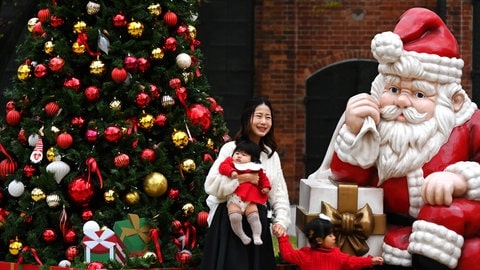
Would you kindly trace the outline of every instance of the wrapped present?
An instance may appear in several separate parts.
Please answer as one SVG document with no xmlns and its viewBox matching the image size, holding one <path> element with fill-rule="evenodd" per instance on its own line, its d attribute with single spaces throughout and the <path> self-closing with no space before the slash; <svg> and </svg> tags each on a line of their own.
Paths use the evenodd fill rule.
<svg viewBox="0 0 480 270">
<path fill-rule="evenodd" d="M 129 257 L 138 256 L 142 256 L 146 250 L 148 244 L 150 240 L 149 232 L 150 230 L 149 226 L 145 225 L 146 221 L 144 218 L 139 218 L 139 216 L 135 214 L 128 214 L 128 218 L 129 219 L 115 222 L 113 228 L 115 232 L 119 237 L 124 244 L 128 252 Z"/>
<path fill-rule="evenodd" d="M 3 270 L 40 270 L 40 265 L 26 264 L 19 263 L 9 262 L 0 261 L 0 269 Z"/>
<path fill-rule="evenodd" d="M 126 262 L 125 247 L 120 239 L 113 230 L 107 228 L 101 231 L 85 230 L 84 233 L 84 238 L 82 239 L 82 243 L 85 247 L 85 261 L 87 262 L 100 261 L 106 263 L 110 260 L 115 260 L 124 264 Z"/>
<path fill-rule="evenodd" d="M 383 189 L 371 187 L 359 187 L 353 184 L 339 184 L 327 179 L 302 179 L 300 187 L 300 201 L 296 213 L 296 223 L 299 247 L 305 246 L 307 242 L 303 232 L 303 228 L 305 224 L 322 213 L 330 217 L 333 225 L 337 244 L 343 252 L 359 256 L 365 255 L 380 256 L 382 253 L 382 247 L 384 235 L 386 231 L 386 217 L 383 211 Z"/>
</svg>

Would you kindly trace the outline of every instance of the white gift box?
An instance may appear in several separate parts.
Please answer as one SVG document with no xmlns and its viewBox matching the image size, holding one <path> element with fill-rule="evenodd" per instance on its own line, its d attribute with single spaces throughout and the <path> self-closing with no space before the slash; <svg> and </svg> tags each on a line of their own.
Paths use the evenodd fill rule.
<svg viewBox="0 0 480 270">
<path fill-rule="evenodd" d="M 382 252 L 382 247 L 386 225 L 386 219 L 383 208 L 383 189 L 371 187 L 359 187 L 341 183 L 340 187 L 336 184 L 328 179 L 302 179 L 300 185 L 300 190 L 299 205 L 296 212 L 296 230 L 298 242 L 298 248 L 309 244 L 303 232 L 304 225 L 313 218 L 318 217 L 320 213 L 332 214 L 338 217 L 341 215 L 340 219 L 360 217 L 364 219 L 360 224 L 370 224 L 358 238 L 363 241 L 363 247 L 369 250 L 364 252 L 357 251 L 364 255 L 381 256 Z M 353 254 L 353 250 L 351 245 L 345 244 L 341 247 L 342 251 L 356 255 L 360 254 Z M 343 239 L 351 233 L 349 232 L 344 234 L 340 233 Z M 370 218 L 368 222 L 364 222 L 366 217 Z M 333 220 L 334 225 L 340 223 Z M 341 240 L 337 235 L 337 243 Z M 351 242 L 346 240 L 342 243 Z M 340 229 L 337 225 L 336 230 Z M 358 211 L 367 211 L 361 213 Z M 341 231 L 345 228 L 341 228 Z"/>
</svg>

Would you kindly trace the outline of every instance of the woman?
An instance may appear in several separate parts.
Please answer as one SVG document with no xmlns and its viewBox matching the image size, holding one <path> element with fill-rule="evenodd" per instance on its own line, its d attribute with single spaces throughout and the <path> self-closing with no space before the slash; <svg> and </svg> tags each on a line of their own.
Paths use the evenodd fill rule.
<svg viewBox="0 0 480 270">
<path fill-rule="evenodd" d="M 247 182 L 258 184 L 258 174 L 252 173 L 241 174 L 236 179 L 232 179 L 219 173 L 219 164 L 233 153 L 236 143 L 232 141 L 223 145 L 216 160 L 211 167 L 205 183 L 205 191 L 210 195 L 206 201 L 210 208 L 209 219 L 209 229 L 205 243 L 201 269 L 208 270 L 276 270 L 271 234 L 266 205 L 258 205 L 259 214 L 262 225 L 262 239 L 263 245 L 244 245 L 240 239 L 235 235 L 230 226 L 226 203 L 227 196 L 233 193 L 240 183 Z M 291 221 L 290 216 L 290 206 L 287 187 L 283 174 L 279 157 L 276 151 L 277 147 L 274 136 L 273 110 L 271 104 L 267 99 L 260 97 L 251 100 L 246 103 L 241 116 L 241 127 L 234 140 L 249 140 L 258 144 L 262 150 L 260 158 L 262 164 L 271 183 L 272 188 L 268 196 L 268 203 L 273 211 L 272 222 L 273 222 L 272 231 L 275 236 L 284 236 Z M 245 220 L 243 226 L 246 233 L 251 236 L 252 232 L 248 224 Z"/>
</svg>

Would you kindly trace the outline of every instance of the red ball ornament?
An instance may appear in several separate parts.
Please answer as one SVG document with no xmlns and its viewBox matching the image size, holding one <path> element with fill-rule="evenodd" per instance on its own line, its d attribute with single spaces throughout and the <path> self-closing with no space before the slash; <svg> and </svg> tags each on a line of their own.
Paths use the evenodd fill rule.
<svg viewBox="0 0 480 270">
<path fill-rule="evenodd" d="M 132 72 L 136 72 L 138 67 L 137 58 L 133 56 L 127 56 L 124 58 L 123 65 L 123 66 L 127 71 Z"/>
<path fill-rule="evenodd" d="M 45 33 L 42 26 L 42 24 L 40 21 L 34 25 L 32 31 L 32 33 L 34 37 L 39 36 L 43 36 Z"/>
<path fill-rule="evenodd" d="M 87 221 L 91 220 L 91 219 L 93 216 L 93 211 L 89 209 L 84 209 L 81 214 L 81 216 L 82 220 L 86 222 Z"/>
<path fill-rule="evenodd" d="M 77 234 L 74 229 L 68 229 L 65 233 L 64 237 L 63 235 L 64 240 L 67 244 L 71 244 L 75 243 L 77 236 Z"/>
<path fill-rule="evenodd" d="M 76 204 L 80 206 L 86 207 L 89 205 L 90 201 L 94 194 L 94 189 L 93 185 L 89 182 L 83 176 L 79 176 L 72 180 L 68 186 L 68 195 L 71 200 Z"/>
<path fill-rule="evenodd" d="M 22 212 L 19 214 L 21 215 L 19 216 L 24 218 L 23 222 L 24 220 L 24 223 L 28 223 L 27 224 L 32 222 L 33 220 L 33 219 L 32 215 L 26 216 L 28 215 L 24 212 Z"/>
<path fill-rule="evenodd" d="M 158 99 L 160 97 L 160 93 L 159 89 L 156 85 L 152 84 L 150 84 L 150 94 L 153 100 L 154 99 Z"/>
<path fill-rule="evenodd" d="M 166 25 L 170 27 L 172 27 L 176 25 L 178 21 L 177 15 L 173 12 L 172 11 L 168 11 L 164 14 L 164 18 L 163 19 Z"/>
<path fill-rule="evenodd" d="M 206 211 L 200 211 L 197 215 L 197 225 L 201 227 L 207 227 L 208 225 L 207 221 L 209 213 Z"/>
<path fill-rule="evenodd" d="M 150 66 L 150 63 L 148 59 L 141 57 L 142 58 L 138 58 L 137 61 L 138 70 L 143 73 L 147 71 Z"/>
<path fill-rule="evenodd" d="M 6 120 L 7 124 L 11 125 L 12 126 L 16 126 L 20 123 L 21 119 L 21 113 L 14 109 L 9 111 L 8 111 L 6 115 Z"/>
<path fill-rule="evenodd" d="M 114 67 L 111 73 L 111 78 L 117 83 L 121 83 L 125 81 L 127 79 L 128 75 L 127 70 L 121 67 Z"/>
<path fill-rule="evenodd" d="M 98 131 L 90 129 L 88 130 L 87 130 L 85 134 L 85 138 L 88 142 L 93 144 L 94 142 L 95 144 L 98 138 Z"/>
<path fill-rule="evenodd" d="M 57 233 L 52 229 L 47 229 L 42 233 L 42 237 L 45 242 L 51 242 L 55 241 L 57 237 Z"/>
<path fill-rule="evenodd" d="M 34 166 L 30 165 L 25 165 L 23 169 L 24 175 L 24 176 L 28 178 L 32 177 L 35 173 L 36 172 L 36 168 Z"/>
<path fill-rule="evenodd" d="M 165 126 L 167 119 L 167 118 L 166 114 L 158 114 L 155 118 L 155 124 L 161 127 Z"/>
<path fill-rule="evenodd" d="M 7 176 L 14 173 L 17 167 L 17 163 L 8 159 L 5 159 L 0 162 L 0 179 L 6 179 Z"/>
<path fill-rule="evenodd" d="M 185 35 L 187 33 L 188 29 L 185 25 L 180 25 L 177 29 L 177 34 L 180 36 Z"/>
<path fill-rule="evenodd" d="M 50 21 L 50 25 L 54 28 L 56 28 L 62 26 L 64 23 L 64 19 L 60 17 L 55 16 L 51 16 Z"/>
<path fill-rule="evenodd" d="M 210 128 L 211 124 L 211 119 L 212 117 L 210 111 L 204 106 L 200 104 L 192 104 L 187 110 L 187 115 L 191 122 L 195 125 L 200 125 L 200 128 L 201 126 L 203 132 L 207 131 Z"/>
<path fill-rule="evenodd" d="M 46 76 L 47 74 L 47 67 L 43 64 L 39 64 L 35 66 L 34 71 L 34 76 L 38 78 L 42 78 Z"/>
<path fill-rule="evenodd" d="M 75 246 L 71 246 L 67 248 L 65 255 L 68 260 L 73 261 L 75 260 L 75 258 L 79 253 L 79 251 L 77 247 Z"/>
<path fill-rule="evenodd" d="M 59 107 L 58 103 L 52 101 L 52 102 L 47 103 L 45 106 L 45 111 L 48 116 L 56 116 L 60 109 L 60 105 Z"/>
<path fill-rule="evenodd" d="M 45 23 L 50 19 L 50 10 L 47 8 L 39 10 L 37 14 L 37 18 L 38 18 L 40 22 Z"/>
<path fill-rule="evenodd" d="M 120 13 L 113 16 L 112 21 L 113 19 L 113 25 L 116 27 L 123 27 L 127 25 L 127 21 L 126 20 L 125 15 L 124 15 Z"/>
<path fill-rule="evenodd" d="M 63 58 L 57 56 L 57 57 L 52 58 L 49 62 L 49 68 L 54 72 L 58 72 L 62 71 L 62 70 L 64 66 L 65 62 Z"/>
<path fill-rule="evenodd" d="M 210 103 L 209 110 L 212 112 L 214 112 L 217 106 L 218 105 L 216 100 L 212 97 L 207 97 L 207 99 Z"/>
<path fill-rule="evenodd" d="M 87 270 L 98 270 L 105 269 L 105 267 L 103 263 L 98 261 L 93 262 L 89 263 L 86 269 Z"/>
<path fill-rule="evenodd" d="M 173 188 L 168 191 L 168 196 L 171 200 L 175 201 L 179 199 L 180 197 L 180 193 L 178 189 L 173 189 Z"/>
<path fill-rule="evenodd" d="M 73 143 L 73 136 L 66 132 L 63 133 L 59 134 L 56 141 L 58 146 L 63 149 L 67 149 L 70 148 Z"/>
<path fill-rule="evenodd" d="M 91 102 L 97 101 L 100 97 L 100 91 L 98 87 L 94 86 L 90 86 L 85 89 L 84 94 L 87 100 Z"/>
<path fill-rule="evenodd" d="M 79 79 L 74 77 L 69 77 L 71 78 L 67 78 L 64 82 L 64 87 L 70 89 L 71 89 L 77 92 L 80 90 L 81 86 L 80 80 Z"/>
<path fill-rule="evenodd" d="M 149 95 L 148 94 L 144 92 L 141 92 L 137 94 L 135 101 L 138 107 L 143 108 L 147 107 L 149 104 L 151 100 Z"/>
<path fill-rule="evenodd" d="M 175 38 L 173 37 L 168 37 L 165 42 L 164 46 L 164 50 L 167 51 L 175 51 L 177 46 L 177 42 Z"/>
<path fill-rule="evenodd" d="M 119 141 L 122 137 L 122 132 L 120 128 L 115 126 L 110 126 L 106 128 L 104 132 L 104 136 L 107 141 L 111 143 L 115 143 Z"/>
<path fill-rule="evenodd" d="M 119 168 L 128 166 L 130 162 L 130 157 L 126 154 L 118 154 L 114 159 L 114 163 L 115 167 Z"/>
<path fill-rule="evenodd" d="M 188 250 L 185 249 L 181 251 L 177 253 L 176 253 L 175 257 L 177 261 L 181 263 L 183 265 L 188 265 L 190 262 L 192 258 L 192 253 Z"/>
<path fill-rule="evenodd" d="M 156 155 L 154 150 L 149 148 L 145 148 L 147 149 L 143 149 L 140 155 L 141 159 L 147 160 L 151 162 L 155 161 Z"/>
<path fill-rule="evenodd" d="M 175 89 L 176 89 L 182 86 L 181 81 L 179 78 L 173 78 L 169 80 L 169 84 L 170 88 Z"/>
<path fill-rule="evenodd" d="M 83 127 L 83 126 L 85 122 L 85 120 L 80 116 L 76 116 L 78 117 L 73 117 L 71 121 L 71 125 L 74 126 L 75 126 L 79 128 Z"/>
</svg>

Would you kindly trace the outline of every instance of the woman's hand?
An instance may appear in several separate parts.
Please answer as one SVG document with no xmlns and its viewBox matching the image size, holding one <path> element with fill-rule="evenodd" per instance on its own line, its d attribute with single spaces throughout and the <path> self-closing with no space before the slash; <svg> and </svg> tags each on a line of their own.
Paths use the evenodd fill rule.
<svg viewBox="0 0 480 270">
<path fill-rule="evenodd" d="M 258 173 L 245 173 L 243 174 L 239 174 L 237 178 L 240 183 L 250 182 L 251 183 L 255 185 L 258 185 L 259 180 L 259 176 Z"/>
<path fill-rule="evenodd" d="M 278 224 L 274 224 L 272 230 L 273 234 L 277 237 L 287 236 L 286 235 L 286 230 L 282 225 Z"/>
</svg>

